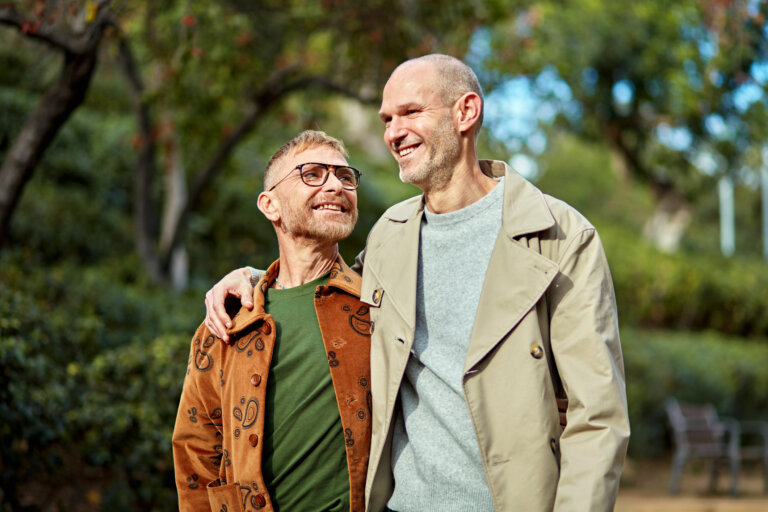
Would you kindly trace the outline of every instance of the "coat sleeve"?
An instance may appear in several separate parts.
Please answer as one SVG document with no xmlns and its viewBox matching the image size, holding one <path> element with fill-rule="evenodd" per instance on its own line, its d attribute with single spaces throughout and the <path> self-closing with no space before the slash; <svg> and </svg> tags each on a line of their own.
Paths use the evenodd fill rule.
<svg viewBox="0 0 768 512">
<path fill-rule="evenodd" d="M 214 371 L 200 371 L 195 361 L 206 361 L 209 356 L 205 351 L 206 339 L 212 336 L 202 324 L 193 337 L 188 364 L 172 439 L 175 477 L 178 494 L 180 511 L 201 511 L 210 510 L 207 488 L 209 483 L 219 478 L 219 470 L 222 461 L 221 410 L 220 396 L 208 380 L 214 375 Z M 210 348 L 215 349 L 220 343 L 214 343 Z"/>
<path fill-rule="evenodd" d="M 366 248 L 362 248 L 364 249 L 356 256 L 354 264 L 350 268 L 362 276 L 364 264 Z"/>
<path fill-rule="evenodd" d="M 624 372 L 613 284 L 600 240 L 594 228 L 582 230 L 570 243 L 559 262 L 560 272 L 549 292 L 550 324 L 550 338 L 555 362 L 568 398 L 567 425 L 560 439 L 561 468 L 554 510 L 613 511 L 629 437 L 629 425 Z"/>
</svg>

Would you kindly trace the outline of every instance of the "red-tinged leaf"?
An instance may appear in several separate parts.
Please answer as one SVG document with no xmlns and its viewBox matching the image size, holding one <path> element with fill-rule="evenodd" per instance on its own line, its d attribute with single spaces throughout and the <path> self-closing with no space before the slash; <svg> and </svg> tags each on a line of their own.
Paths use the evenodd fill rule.
<svg viewBox="0 0 768 512">
<path fill-rule="evenodd" d="M 144 144 L 144 138 L 142 134 L 135 134 L 132 138 L 131 143 L 132 149 L 136 150 L 140 149 Z"/>
<path fill-rule="evenodd" d="M 190 52 L 191 56 L 195 58 L 199 58 L 203 56 L 204 52 L 201 48 L 197 47 L 193 47 Z"/>
<path fill-rule="evenodd" d="M 30 24 L 28 32 L 29 34 L 33 34 L 36 33 L 39 28 L 41 24 L 39 20 L 35 22 Z"/>
<path fill-rule="evenodd" d="M 254 37 L 252 33 L 248 32 L 244 32 L 244 33 L 239 34 L 237 38 L 236 39 L 236 45 L 241 47 L 247 45 L 253 41 Z"/>
<path fill-rule="evenodd" d="M 182 25 L 187 27 L 191 27 L 195 26 L 197 22 L 196 17 L 195 17 L 191 15 L 184 15 L 181 19 L 181 23 Z"/>
</svg>

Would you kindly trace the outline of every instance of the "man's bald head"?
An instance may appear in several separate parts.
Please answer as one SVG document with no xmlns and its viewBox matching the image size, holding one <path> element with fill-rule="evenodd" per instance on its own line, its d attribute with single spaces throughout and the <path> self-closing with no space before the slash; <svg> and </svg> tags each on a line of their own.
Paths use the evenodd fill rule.
<svg viewBox="0 0 768 512">
<path fill-rule="evenodd" d="M 430 54 L 408 60 L 402 63 L 393 71 L 392 76 L 399 71 L 403 71 L 414 66 L 428 66 L 436 72 L 437 76 L 435 85 L 438 89 L 441 100 L 445 106 L 452 106 L 460 97 L 469 92 L 477 94 L 483 103 L 484 110 L 484 96 L 478 78 L 472 69 L 459 59 L 445 54 Z M 483 111 L 481 110 L 479 119 L 475 128 L 475 134 L 478 134 L 483 121 Z"/>
</svg>

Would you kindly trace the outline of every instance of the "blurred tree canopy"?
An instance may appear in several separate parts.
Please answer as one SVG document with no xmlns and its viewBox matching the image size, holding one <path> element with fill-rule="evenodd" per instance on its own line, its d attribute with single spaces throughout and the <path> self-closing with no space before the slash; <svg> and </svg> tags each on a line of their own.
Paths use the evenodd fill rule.
<svg viewBox="0 0 768 512">
<path fill-rule="evenodd" d="M 591 1 L 537 1 L 491 26 L 486 34 L 488 48 L 480 53 L 490 87 L 501 84 L 511 76 L 527 75 L 536 81 L 535 93 L 555 104 L 560 114 L 556 123 L 588 140 L 602 140 L 613 152 L 616 170 L 649 186 L 656 196 L 660 216 L 683 218 L 682 231 L 690 219 L 690 203 L 712 188 L 711 175 L 735 174 L 761 166 L 767 131 L 768 40 L 765 26 L 768 4 L 762 1 L 683 0 L 675 2 L 664 1 L 597 0 Z M 552 84 L 565 83 L 565 93 Z"/>
<path fill-rule="evenodd" d="M 122 71 L 113 91 L 131 99 L 139 133 L 132 142 L 139 155 L 134 167 L 134 192 L 133 207 L 136 247 L 148 272 L 157 281 L 167 280 L 191 212 L 200 207 L 201 199 L 240 142 L 263 122 L 267 112 L 294 92 L 319 89 L 372 103 L 393 66 L 407 57 L 438 49 L 459 55 L 476 25 L 499 12 L 495 2 L 446 6 L 419 3 L 404 16 L 387 1 L 359 3 L 342 0 L 192 3 L 188 1 L 169 2 L 69 1 L 12 1 L 0 5 L 0 22 L 16 28 L 23 37 L 45 42 L 64 57 L 62 69 L 18 134 L 5 134 L 12 142 L 0 169 L 0 240 L 6 238 L 8 225 L 24 186 L 56 133 L 85 98 L 98 57 Z M 157 167 L 164 169 L 165 183 L 158 193 Z"/>
</svg>

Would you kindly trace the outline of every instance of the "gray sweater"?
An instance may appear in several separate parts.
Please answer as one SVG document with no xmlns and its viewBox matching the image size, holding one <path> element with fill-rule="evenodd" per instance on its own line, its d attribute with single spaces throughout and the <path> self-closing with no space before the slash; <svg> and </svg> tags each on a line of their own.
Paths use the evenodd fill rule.
<svg viewBox="0 0 768 512">
<path fill-rule="evenodd" d="M 464 397 L 462 385 L 464 361 L 490 256 L 502 223 L 503 178 L 497 186 L 482 199 L 460 210 L 444 214 L 434 214 L 425 209 L 420 232 L 415 335 L 413 346 L 399 394 L 401 407 L 396 419 L 393 449 L 394 492 L 387 506 L 396 511 L 490 511 L 494 509 L 484 472 L 476 438 Z"/>
</svg>

